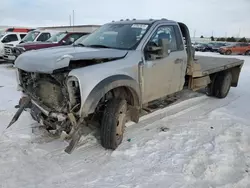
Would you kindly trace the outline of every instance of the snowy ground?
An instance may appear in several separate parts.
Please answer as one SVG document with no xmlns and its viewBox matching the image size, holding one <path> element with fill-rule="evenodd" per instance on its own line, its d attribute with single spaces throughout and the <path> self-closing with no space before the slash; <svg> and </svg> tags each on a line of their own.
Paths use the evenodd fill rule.
<svg viewBox="0 0 250 188">
<path fill-rule="evenodd" d="M 83 188 L 109 188 L 113 187 L 122 188 L 150 188 L 154 187 L 167 188 L 211 188 L 215 187 L 226 188 L 250 188 L 250 112 L 249 103 L 250 89 L 250 57 L 236 56 L 245 60 L 238 87 L 231 90 L 229 96 L 222 100 L 207 97 L 203 95 L 183 101 L 143 117 L 139 124 L 127 128 L 124 141 L 116 151 L 111 152 L 100 147 L 98 139 L 90 134 L 82 139 L 82 145 L 70 155 L 62 152 L 67 143 L 48 137 L 48 135 L 37 128 L 38 124 L 34 123 L 27 113 L 22 114 L 21 119 L 9 129 L 5 129 L 15 111 L 14 106 L 18 101 L 20 95 L 15 89 L 15 71 L 6 65 L 0 65 L 0 94 L 1 98 L 0 105 L 0 188 Z M 201 53 L 207 55 L 211 53 Z"/>
</svg>

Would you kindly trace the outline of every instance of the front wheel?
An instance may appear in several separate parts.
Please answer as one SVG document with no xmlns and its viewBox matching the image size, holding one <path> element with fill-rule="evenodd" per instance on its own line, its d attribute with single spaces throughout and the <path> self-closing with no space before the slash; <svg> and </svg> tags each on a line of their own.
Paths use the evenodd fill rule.
<svg viewBox="0 0 250 188">
<path fill-rule="evenodd" d="M 224 53 L 227 55 L 231 55 L 232 53 L 232 51 L 230 50 L 228 50 Z"/>
<path fill-rule="evenodd" d="M 103 115 L 101 126 L 101 144 L 104 148 L 109 149 L 116 149 L 121 143 L 123 139 L 123 135 L 127 118 L 127 104 L 126 100 L 114 98 L 109 101 L 108 102 Z"/>
</svg>

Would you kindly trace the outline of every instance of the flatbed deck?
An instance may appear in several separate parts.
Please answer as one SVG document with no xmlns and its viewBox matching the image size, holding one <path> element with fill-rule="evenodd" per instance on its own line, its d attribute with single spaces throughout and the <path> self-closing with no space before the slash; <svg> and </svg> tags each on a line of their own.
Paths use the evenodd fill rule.
<svg viewBox="0 0 250 188">
<path fill-rule="evenodd" d="M 200 66 L 200 76 L 204 76 L 218 72 L 224 70 L 234 67 L 240 66 L 243 65 L 244 61 L 236 58 L 229 58 L 217 57 L 199 56 L 195 56 L 195 62 L 199 64 Z"/>
</svg>

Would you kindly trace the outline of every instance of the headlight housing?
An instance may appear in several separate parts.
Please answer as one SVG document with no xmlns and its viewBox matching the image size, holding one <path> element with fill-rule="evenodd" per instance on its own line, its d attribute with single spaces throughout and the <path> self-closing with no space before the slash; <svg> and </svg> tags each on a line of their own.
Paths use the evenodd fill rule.
<svg viewBox="0 0 250 188">
<path fill-rule="evenodd" d="M 23 47 L 16 47 L 12 49 L 12 53 L 16 56 L 18 56 L 27 50 Z"/>
<path fill-rule="evenodd" d="M 79 81 L 76 77 L 72 76 L 69 76 L 67 79 L 67 88 L 69 97 L 70 105 L 70 109 L 76 112 L 80 110 L 81 103 L 81 99 L 80 88 Z"/>
</svg>

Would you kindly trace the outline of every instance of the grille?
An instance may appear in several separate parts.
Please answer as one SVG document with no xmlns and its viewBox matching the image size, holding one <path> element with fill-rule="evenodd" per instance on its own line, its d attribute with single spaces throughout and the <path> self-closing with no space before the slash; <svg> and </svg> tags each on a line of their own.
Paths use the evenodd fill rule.
<svg viewBox="0 0 250 188">
<path fill-rule="evenodd" d="M 66 112 L 67 108 L 68 101 L 68 97 L 67 93 L 66 88 L 61 85 L 57 80 L 50 75 L 48 74 L 43 74 L 27 72 L 23 71 L 19 69 L 20 73 L 20 76 L 21 84 L 25 92 L 28 92 L 32 97 L 34 99 L 39 103 L 41 103 L 46 106 L 46 107 L 59 112 Z"/>
<path fill-rule="evenodd" d="M 5 45 L 4 50 L 4 55 L 12 55 L 12 51 L 10 47 L 6 47 Z"/>
</svg>

